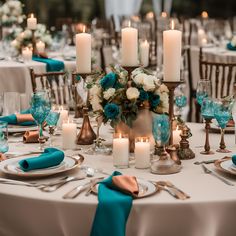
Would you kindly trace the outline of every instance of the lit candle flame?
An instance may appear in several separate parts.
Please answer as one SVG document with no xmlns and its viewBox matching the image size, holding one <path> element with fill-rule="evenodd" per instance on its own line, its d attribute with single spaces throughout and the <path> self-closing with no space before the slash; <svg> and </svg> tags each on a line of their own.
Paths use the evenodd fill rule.
<svg viewBox="0 0 236 236">
<path fill-rule="evenodd" d="M 30 15 L 30 18 L 34 18 L 34 14 L 32 12 Z"/>
<path fill-rule="evenodd" d="M 201 15 L 203 19 L 204 18 L 208 18 L 208 14 L 207 11 L 203 11 Z"/>
<path fill-rule="evenodd" d="M 175 27 L 174 23 L 174 20 L 171 20 L 171 29 L 174 30 L 174 25 Z"/>
<path fill-rule="evenodd" d="M 84 24 L 82 32 L 85 33 L 86 29 L 86 26 Z"/>
<path fill-rule="evenodd" d="M 121 132 L 119 135 L 119 139 L 123 138 L 122 137 Z"/>
<path fill-rule="evenodd" d="M 131 21 L 128 22 L 128 27 L 131 27 Z"/>
</svg>

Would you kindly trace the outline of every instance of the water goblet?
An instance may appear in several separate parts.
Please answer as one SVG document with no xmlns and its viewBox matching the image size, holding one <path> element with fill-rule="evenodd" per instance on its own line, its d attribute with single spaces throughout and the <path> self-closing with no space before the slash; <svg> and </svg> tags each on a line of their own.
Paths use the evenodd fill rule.
<svg viewBox="0 0 236 236">
<path fill-rule="evenodd" d="M 46 119 L 46 122 L 49 128 L 50 139 L 49 140 L 49 145 L 50 147 L 54 146 L 52 144 L 52 138 L 57 126 L 58 121 L 60 116 L 60 113 L 55 111 L 50 111 Z"/>
<path fill-rule="evenodd" d="M 231 117 L 231 114 L 233 105 L 233 101 L 229 99 L 230 100 L 224 99 L 220 99 L 222 100 L 218 100 L 215 104 L 214 112 L 214 116 L 217 121 L 219 126 L 220 126 L 221 132 L 221 139 L 219 149 L 217 149 L 217 152 L 223 153 L 227 153 L 232 151 L 227 150 L 226 147 L 224 139 L 224 134 L 226 126 Z"/>
<path fill-rule="evenodd" d="M 209 98 L 205 98 L 202 102 L 201 111 L 201 113 L 205 121 L 206 138 L 204 147 L 204 151 L 200 152 L 202 154 L 207 155 L 214 154 L 214 152 L 210 150 L 209 137 L 209 132 L 211 120 L 214 118 L 214 102 L 213 100 Z"/>
<path fill-rule="evenodd" d="M 8 141 L 8 123 L 3 121 L 0 121 L 0 153 L 4 153 L 8 151 L 9 150 Z"/>
<path fill-rule="evenodd" d="M 51 105 L 49 97 L 47 92 L 43 91 L 36 91 L 36 92 L 32 94 L 31 100 L 30 105 L 31 103 L 31 107 L 30 110 L 33 117 L 37 123 L 38 125 L 39 132 L 39 136 L 40 150 L 43 150 L 43 143 L 45 142 L 45 138 L 43 135 L 43 131 L 42 127 L 44 122 L 50 111 L 51 107 Z"/>
<path fill-rule="evenodd" d="M 187 104 L 187 98 L 184 94 L 183 89 L 184 89 L 184 85 L 181 85 L 176 88 L 178 89 L 175 89 L 175 97 L 174 101 L 177 108 L 177 116 L 181 117 L 182 111 L 184 106 L 185 107 Z"/>
<path fill-rule="evenodd" d="M 166 144 L 168 144 L 170 136 L 170 125 L 169 118 L 167 115 L 161 114 L 162 115 L 158 115 L 153 118 L 153 126 L 152 130 L 154 138 L 156 142 L 160 147 L 161 145 L 161 150 L 159 155 L 159 159 L 154 160 L 151 165 L 151 172 L 155 174 L 170 174 L 179 172 L 181 168 L 181 166 L 176 164 L 171 158 L 167 151 L 166 150 Z M 156 144 L 156 149 L 158 149 L 157 145 Z"/>
<path fill-rule="evenodd" d="M 198 104 L 201 106 L 204 99 L 208 97 L 211 97 L 211 81 L 209 80 L 199 80 L 197 84 L 197 89 L 196 96 Z"/>
</svg>

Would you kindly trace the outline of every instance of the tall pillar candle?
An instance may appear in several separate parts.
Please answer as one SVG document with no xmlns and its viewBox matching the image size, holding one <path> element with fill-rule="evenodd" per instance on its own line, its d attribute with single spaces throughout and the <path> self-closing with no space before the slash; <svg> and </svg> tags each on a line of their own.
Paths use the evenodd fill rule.
<svg viewBox="0 0 236 236">
<path fill-rule="evenodd" d="M 114 134 L 113 141 L 113 163 L 115 167 L 122 168 L 127 168 L 129 164 L 129 141 L 128 136 L 127 136 L 120 134 Z"/>
<path fill-rule="evenodd" d="M 140 43 L 140 61 L 143 66 L 146 67 L 149 65 L 149 49 L 150 47 L 148 42 L 147 41 L 146 39 L 145 41 Z"/>
<path fill-rule="evenodd" d="M 173 20 L 171 25 L 172 25 L 171 30 L 167 30 L 163 32 L 163 54 L 164 74 L 164 81 L 180 81 L 180 76 L 181 56 L 181 52 L 182 36 L 182 32 L 178 30 L 174 30 L 174 24 Z"/>
<path fill-rule="evenodd" d="M 62 127 L 62 124 L 68 120 L 68 110 L 65 110 L 62 108 L 59 109 L 60 116 L 58 122 L 58 127 Z"/>
<path fill-rule="evenodd" d="M 87 33 L 80 33 L 76 35 L 76 58 L 77 72 L 82 74 L 85 73 L 91 73 L 91 35 Z"/>
<path fill-rule="evenodd" d="M 36 30 L 37 26 L 37 18 L 34 17 L 34 14 L 30 14 L 30 16 L 31 17 L 27 18 L 27 28 L 31 30 Z"/>
<path fill-rule="evenodd" d="M 150 166 L 150 143 L 148 139 L 149 138 L 136 138 L 135 143 L 135 148 L 134 152 L 135 156 L 135 167 L 138 168 L 142 169 L 147 168 Z"/>
<path fill-rule="evenodd" d="M 38 53 L 43 53 L 45 50 L 45 43 L 41 41 L 40 41 L 36 43 L 36 46 Z"/>
<path fill-rule="evenodd" d="M 138 33 L 137 29 L 130 27 L 126 27 L 128 28 L 123 28 L 121 32 L 121 53 L 122 61 L 121 59 L 122 66 L 137 66 L 138 64 Z"/>
<path fill-rule="evenodd" d="M 63 149 L 75 149 L 76 145 L 77 132 L 77 128 L 75 123 L 63 123 L 62 126 L 62 143 Z"/>
</svg>

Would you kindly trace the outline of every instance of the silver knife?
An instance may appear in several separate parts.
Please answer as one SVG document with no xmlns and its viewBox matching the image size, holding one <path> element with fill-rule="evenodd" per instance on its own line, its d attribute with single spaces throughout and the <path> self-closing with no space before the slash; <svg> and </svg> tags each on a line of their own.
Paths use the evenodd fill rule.
<svg viewBox="0 0 236 236">
<path fill-rule="evenodd" d="M 88 189 L 91 184 L 91 181 L 89 181 L 82 185 L 79 185 L 70 191 L 66 193 L 63 197 L 63 199 L 73 199 L 79 195 L 79 194 L 87 189 Z"/>
</svg>

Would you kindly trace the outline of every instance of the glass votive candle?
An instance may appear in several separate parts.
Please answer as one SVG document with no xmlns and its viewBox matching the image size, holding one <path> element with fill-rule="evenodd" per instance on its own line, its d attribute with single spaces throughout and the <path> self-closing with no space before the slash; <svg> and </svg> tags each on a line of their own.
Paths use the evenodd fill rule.
<svg viewBox="0 0 236 236">
<path fill-rule="evenodd" d="M 135 139 L 135 148 L 134 152 L 135 158 L 135 167 L 141 169 L 149 168 L 150 166 L 150 141 L 148 137 L 138 137 L 136 138 Z"/>
<path fill-rule="evenodd" d="M 129 139 L 127 134 L 115 133 L 113 136 L 113 165 L 118 168 L 128 168 L 129 166 Z"/>
<path fill-rule="evenodd" d="M 8 123 L 3 121 L 0 121 L 0 153 L 4 153 L 8 151 L 9 148 L 8 143 Z"/>
</svg>

